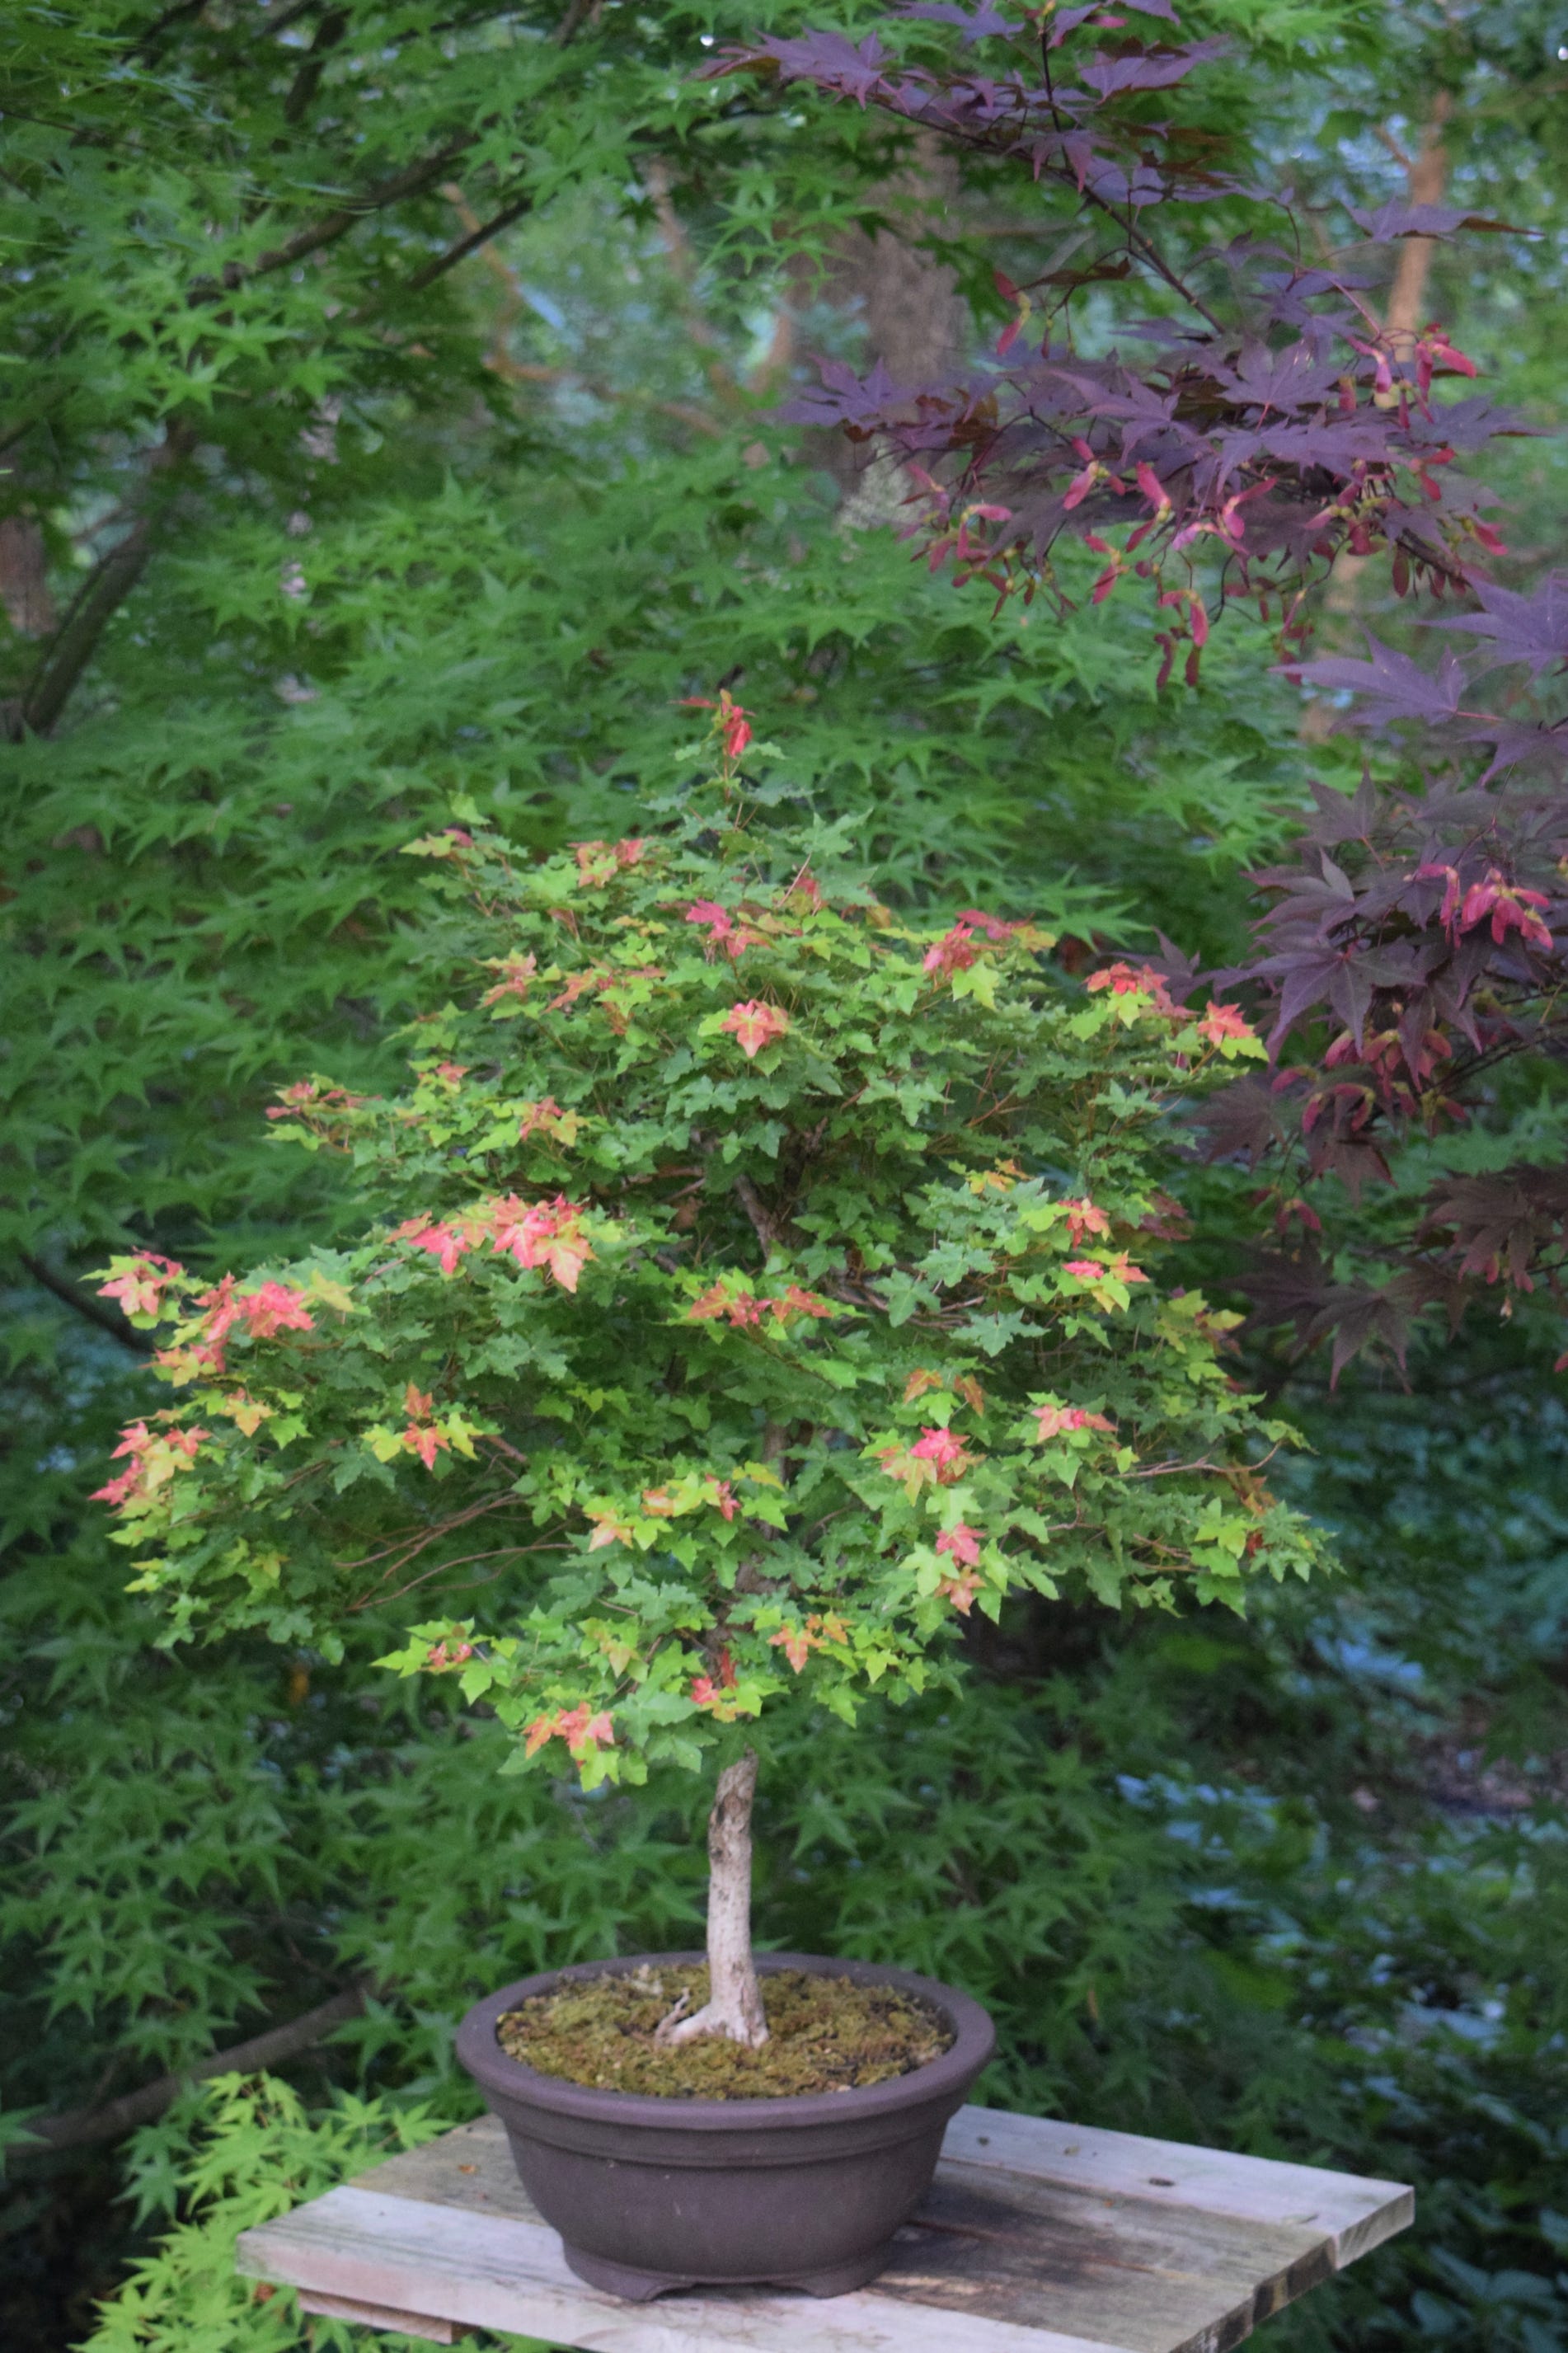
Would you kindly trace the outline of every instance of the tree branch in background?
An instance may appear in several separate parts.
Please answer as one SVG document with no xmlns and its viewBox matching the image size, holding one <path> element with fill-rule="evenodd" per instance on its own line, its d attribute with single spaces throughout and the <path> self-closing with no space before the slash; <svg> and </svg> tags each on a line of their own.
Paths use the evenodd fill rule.
<svg viewBox="0 0 1568 2353">
<path fill-rule="evenodd" d="M 340 44 L 350 22 L 347 9 L 331 9 L 321 17 L 310 47 L 284 100 L 284 120 L 292 126 L 301 121 L 310 106 L 321 78 L 327 55 Z"/>
<path fill-rule="evenodd" d="M 400 290 L 406 295 L 418 292 L 457 265 L 531 209 L 533 200 L 531 191 L 518 197 L 486 223 L 476 226 L 458 243 L 416 271 Z"/>
<path fill-rule="evenodd" d="M 711 354 L 703 370 L 720 396 L 734 396 L 739 388 L 722 355 L 721 339 L 701 310 L 695 297 L 696 265 L 688 237 L 673 203 L 671 176 L 663 158 L 655 156 L 645 165 L 643 179 L 658 227 L 660 243 L 679 292 L 682 321 L 694 345 Z"/>
<path fill-rule="evenodd" d="M 24 1250 L 17 1252 L 19 1262 L 33 1280 L 74 1312 L 99 1327 L 128 1349 L 141 1356 L 151 1353 L 153 1343 L 114 1310 L 63 1275 L 57 1272 L 32 1253 Z"/>
<path fill-rule="evenodd" d="M 128 58 L 135 58 L 147 55 L 165 32 L 181 21 L 198 16 L 204 12 L 207 0 L 176 0 L 176 4 L 168 7 L 124 53 Z"/>
<path fill-rule="evenodd" d="M 569 46 L 584 24 L 596 16 L 600 0 L 569 0 L 569 4 L 552 37 L 555 43 L 561 47 Z"/>
<path fill-rule="evenodd" d="M 711 438 L 722 438 L 726 427 L 695 406 L 661 399 L 636 388 L 617 388 L 574 369 L 516 362 L 506 353 L 488 353 L 485 364 L 509 381 L 574 385 L 605 403 L 641 406 L 657 414 L 666 416 Z"/>
<path fill-rule="evenodd" d="M 26 733 L 48 734 L 97 648 L 106 625 L 136 585 L 153 549 L 154 516 L 144 509 L 121 541 L 100 559 L 69 608 L 18 702 L 7 707 L 4 730 L 9 740 L 17 741 Z M 173 422 L 148 463 L 149 479 L 172 468 L 195 446 L 194 429 Z"/>
<path fill-rule="evenodd" d="M 242 2043 L 212 2053 L 185 2069 L 164 2074 L 135 2091 L 102 2105 L 37 2118 L 27 2128 L 32 2138 L 55 2149 L 82 2147 L 121 2137 L 164 2112 L 188 2085 L 225 2073 L 249 2073 L 277 2063 L 319 2043 L 337 2027 L 363 2011 L 367 1989 L 361 1985 L 341 1992 L 291 2022 L 265 2031 Z"/>
<path fill-rule="evenodd" d="M 287 240 L 282 246 L 264 251 L 249 268 L 234 266 L 232 276 L 226 272 L 226 281 L 231 285 L 288 267 L 331 244 L 364 218 L 433 185 L 454 160 L 474 143 L 475 132 L 448 143 L 445 148 L 370 188 L 362 195 Z"/>
<path fill-rule="evenodd" d="M 111 551 L 100 560 L 67 614 L 66 618 L 20 702 L 12 708 L 7 733 L 15 741 L 26 733 L 47 734 L 59 716 L 108 622 L 139 579 L 151 552 L 152 532 L 150 519 L 142 515 Z"/>
</svg>

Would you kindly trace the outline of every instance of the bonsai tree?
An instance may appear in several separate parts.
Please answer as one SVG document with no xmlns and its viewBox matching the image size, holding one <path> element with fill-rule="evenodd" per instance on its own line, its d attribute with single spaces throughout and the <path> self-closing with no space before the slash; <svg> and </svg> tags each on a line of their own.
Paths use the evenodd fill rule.
<svg viewBox="0 0 1568 2353">
<path fill-rule="evenodd" d="M 1239 1607 L 1248 1575 L 1306 1573 L 1313 1540 L 1266 1487 L 1261 1465 L 1289 1433 L 1238 1392 L 1220 1356 L 1229 1318 L 1151 1275 L 1179 1219 L 1159 1186 L 1167 1106 L 1261 1048 L 1234 1008 L 1182 1011 L 1154 973 L 1116 965 L 1079 987 L 1046 964 L 1047 934 L 973 909 L 926 930 L 894 916 L 853 866 L 850 828 L 821 825 L 746 776 L 747 715 L 721 699 L 715 774 L 646 817 L 637 836 L 531 862 L 474 817 L 416 845 L 472 925 L 473 1000 L 415 1025 L 411 1083 L 392 1101 L 358 1100 L 318 1078 L 289 1087 L 272 1118 L 305 1148 L 350 1154 L 366 1224 L 355 1246 L 210 1284 L 150 1252 L 113 1262 L 103 1287 L 140 1324 L 169 1326 L 155 1360 L 177 1401 L 123 1433 L 124 1469 L 104 1488 L 174 1641 L 247 1628 L 336 1655 L 354 1614 L 405 1600 L 419 1620 L 386 1662 L 401 1674 L 454 1675 L 518 1735 L 515 1766 L 567 1753 L 585 1785 L 644 1779 L 652 1764 L 721 1765 L 710 1828 L 709 2003 L 667 2031 L 766 2039 L 750 1941 L 751 1725 L 772 1704 L 803 1697 L 849 1720 L 950 1672 L 963 1620 L 1020 1592 L 1170 1608 L 1180 1593 Z M 450 1597 L 490 1584 L 496 1601 L 456 1618 Z"/>
</svg>

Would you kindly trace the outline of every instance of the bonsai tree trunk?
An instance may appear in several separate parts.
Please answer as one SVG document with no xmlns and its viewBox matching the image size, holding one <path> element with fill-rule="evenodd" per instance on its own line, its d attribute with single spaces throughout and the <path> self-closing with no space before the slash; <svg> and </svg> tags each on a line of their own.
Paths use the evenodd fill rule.
<svg viewBox="0 0 1568 2353">
<path fill-rule="evenodd" d="M 659 2040 L 679 2043 L 704 2033 L 721 2034 L 749 2048 L 765 2043 L 768 2033 L 751 1946 L 752 1847 L 750 1827 L 758 1769 L 755 1753 L 750 1750 L 721 1772 L 709 1822 L 708 1843 L 710 1864 L 707 1934 L 710 1987 L 710 2001 L 688 2018 L 673 2010 L 658 2028 Z"/>
</svg>

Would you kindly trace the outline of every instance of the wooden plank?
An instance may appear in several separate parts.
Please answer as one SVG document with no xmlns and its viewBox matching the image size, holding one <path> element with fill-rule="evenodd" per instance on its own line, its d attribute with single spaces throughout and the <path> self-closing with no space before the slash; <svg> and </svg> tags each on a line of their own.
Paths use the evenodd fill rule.
<svg viewBox="0 0 1568 2353">
<path fill-rule="evenodd" d="M 304 2313 L 350 2320 L 361 2325 L 390 2330 L 442 2345 L 453 2345 L 468 2333 L 460 2325 L 448 2320 L 395 2310 L 320 2292 L 301 2290 L 296 2291 L 299 2306 Z"/>
<path fill-rule="evenodd" d="M 1271 2223 L 1310 2227 L 1328 2236 L 1338 2269 L 1408 2226 L 1414 2216 L 1414 2192 L 1404 2185 L 1189 2145 L 968 2106 L 948 2126 L 943 2156 L 1100 2192 Z"/>
<path fill-rule="evenodd" d="M 1322 2235 L 1299 2227 L 1260 2224 L 1069 2189 L 1021 2175 L 942 2162 L 933 2189 L 872 2292 L 1036 2327 L 1042 2322 L 1137 2353 L 1228 2353 L 1264 2318 L 1333 2274 Z"/>
<path fill-rule="evenodd" d="M 1298 2224 L 1265 2223 L 1050 2181 L 1015 2168 L 943 2159 L 932 2194 L 900 2238 L 890 2268 L 868 2294 L 1118 2347 L 1120 2353 L 1182 2353 L 1189 2345 L 1223 2349 L 1240 2343 L 1257 2323 L 1331 2274 L 1335 2267 L 1323 2232 Z M 358 2179 L 360 2186 L 417 2200 L 542 2224 L 516 2175 L 499 2120 L 488 2117 L 394 2158 Z"/>
<path fill-rule="evenodd" d="M 933 2191 L 897 2241 L 890 2268 L 867 2291 L 821 2303 L 773 2291 L 700 2291 L 632 2307 L 577 2282 L 519 2182 L 499 2120 L 488 2116 L 403 2155 L 240 2241 L 240 2268 L 361 2307 L 401 2314 L 433 2335 L 439 2322 L 533 2336 L 595 2353 L 1228 2353 L 1261 2321 L 1409 2220 L 1411 2195 L 1402 2186 L 986 2110 L 966 2109 L 951 2125 Z"/>
<path fill-rule="evenodd" d="M 584 2348 L 584 2353 L 804 2353 L 804 2348 L 832 2347 L 836 2353 L 953 2353 L 961 2342 L 964 2353 L 1108 2353 L 1108 2342 L 969 2317 L 957 2332 L 949 2313 L 865 2291 L 821 2304 L 803 2296 L 746 2291 L 702 2291 L 633 2306 L 592 2290 L 568 2271 L 555 2234 L 542 2225 L 423 2203 L 345 2185 L 282 2219 L 243 2233 L 236 2255 L 240 2270 L 344 2299 Z"/>
<path fill-rule="evenodd" d="M 385 2160 L 357 2177 L 348 2185 L 415 2200 L 521 2221 L 547 2228 L 521 2184 L 500 2119 L 489 2115 Z"/>
</svg>

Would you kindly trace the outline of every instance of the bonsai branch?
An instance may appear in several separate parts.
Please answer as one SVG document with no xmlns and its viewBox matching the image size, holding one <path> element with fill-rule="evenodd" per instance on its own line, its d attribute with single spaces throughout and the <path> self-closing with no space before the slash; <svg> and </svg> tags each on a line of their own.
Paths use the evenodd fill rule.
<svg viewBox="0 0 1568 2353">
<path fill-rule="evenodd" d="M 779 1221 L 765 1205 L 751 1179 L 742 1175 L 734 1180 L 733 1190 L 753 1229 L 766 1259 L 771 1256 L 777 1240 Z"/>
<path fill-rule="evenodd" d="M 758 2048 L 769 2039 L 751 1946 L 752 1844 L 750 1828 L 758 1769 L 756 1754 L 750 1750 L 721 1773 L 709 1823 L 708 1842 L 710 1865 L 707 1936 L 710 1999 L 700 2010 L 687 2017 L 680 2003 L 661 2021 L 656 2038 L 668 2043 L 680 2043 L 705 2033 L 719 2033 L 747 2047 Z"/>
</svg>

